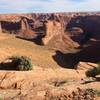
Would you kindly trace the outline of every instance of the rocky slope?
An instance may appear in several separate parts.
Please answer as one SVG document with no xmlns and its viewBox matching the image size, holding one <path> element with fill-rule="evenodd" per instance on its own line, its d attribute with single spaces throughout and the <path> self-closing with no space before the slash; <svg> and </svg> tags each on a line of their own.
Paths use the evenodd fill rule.
<svg viewBox="0 0 100 100">
<path fill-rule="evenodd" d="M 66 69 L 60 69 L 52 70 L 54 69 L 49 69 L 35 68 L 35 66 L 33 71 L 23 72 L 16 72 L 12 71 L 7 72 L 7 71 L 0 72 L 0 98 L 6 100 L 42 100 L 52 100 L 50 99 L 56 100 L 54 99 L 59 100 L 59 99 L 64 100 L 70 99 L 71 100 L 99 100 L 96 95 L 91 92 L 87 92 L 83 91 L 86 89 L 90 89 L 92 88 L 98 91 L 99 91 L 99 82 L 89 83 L 85 84 L 86 80 L 87 81 L 85 77 L 84 71 L 78 71 Z"/>
</svg>

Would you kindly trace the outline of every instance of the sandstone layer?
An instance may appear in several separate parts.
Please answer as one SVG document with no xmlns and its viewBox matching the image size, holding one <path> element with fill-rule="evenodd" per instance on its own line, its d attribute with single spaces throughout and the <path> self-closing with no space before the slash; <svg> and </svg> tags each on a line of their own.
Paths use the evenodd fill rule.
<svg viewBox="0 0 100 100">
<path fill-rule="evenodd" d="M 33 70 L 35 71 L 21 72 L 17 72 L 11 71 L 7 72 L 7 71 L 0 72 L 0 81 L 1 79 L 0 86 L 0 91 L 1 99 L 8 100 L 43 100 L 51 100 L 51 98 L 56 98 L 57 100 L 61 99 L 61 98 L 66 100 L 68 99 L 73 100 L 73 98 L 79 98 L 83 100 L 85 100 L 85 98 L 87 98 L 95 100 L 95 99 L 97 100 L 95 96 L 91 96 L 91 94 L 86 94 L 88 95 L 86 96 L 84 92 L 81 93 L 82 90 L 85 89 L 91 88 L 99 90 L 99 82 L 92 83 L 86 84 L 81 84 L 84 83 L 86 81 L 84 71 L 67 70 L 61 69 L 52 70 L 54 69 L 47 69 L 37 68 Z M 76 96 L 72 94 L 74 93 L 72 92 L 76 93 Z M 89 95 L 89 97 L 87 96 Z"/>
<path fill-rule="evenodd" d="M 52 44 L 52 48 L 57 48 L 57 50 L 59 50 L 63 52 L 67 51 L 67 49 L 82 47 L 85 45 L 92 45 L 90 44 L 100 40 L 100 27 L 99 29 L 100 21 L 99 23 L 100 17 L 100 13 L 90 12 L 91 13 L 56 13 L 38 14 L 40 13 L 34 14 L 4 14 L 0 15 L 0 31 L 13 34 L 17 34 L 19 36 L 30 39 L 34 41 L 39 44 L 49 45 L 51 47 Z M 38 43 L 39 39 L 41 43 Z M 70 51 L 69 49 L 68 51 Z"/>
</svg>

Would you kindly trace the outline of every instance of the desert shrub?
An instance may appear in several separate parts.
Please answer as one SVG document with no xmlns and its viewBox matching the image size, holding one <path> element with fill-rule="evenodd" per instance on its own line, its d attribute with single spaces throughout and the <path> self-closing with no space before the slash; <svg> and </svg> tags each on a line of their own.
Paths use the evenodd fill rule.
<svg viewBox="0 0 100 100">
<path fill-rule="evenodd" d="M 86 76 L 89 77 L 95 77 L 95 76 L 100 74 L 100 63 L 98 63 L 98 67 L 96 67 L 87 71 L 86 72 Z"/>
<path fill-rule="evenodd" d="M 85 90 L 87 91 L 86 92 L 99 96 L 100 96 L 100 91 L 90 88 L 89 88 Z"/>
<path fill-rule="evenodd" d="M 30 58 L 26 56 L 13 56 L 9 58 L 16 67 L 16 70 L 25 71 L 32 70 L 32 63 Z"/>
<path fill-rule="evenodd" d="M 100 67 L 96 67 L 92 69 L 91 69 L 86 72 L 86 76 L 91 77 L 95 77 L 95 76 L 100 74 Z"/>
</svg>

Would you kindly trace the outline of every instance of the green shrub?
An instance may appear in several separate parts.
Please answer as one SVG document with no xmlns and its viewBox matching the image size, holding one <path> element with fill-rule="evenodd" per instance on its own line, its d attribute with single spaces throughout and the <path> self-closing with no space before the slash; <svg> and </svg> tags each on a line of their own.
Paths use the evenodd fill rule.
<svg viewBox="0 0 100 100">
<path fill-rule="evenodd" d="M 100 63 L 98 63 L 98 67 L 96 67 L 87 71 L 86 74 L 87 77 L 95 77 L 95 76 L 100 74 Z"/>
<path fill-rule="evenodd" d="M 92 94 L 94 94 L 98 96 L 100 96 L 100 91 L 99 90 L 91 89 L 93 88 L 90 88 L 86 89 L 86 92 L 88 92 Z"/>
<path fill-rule="evenodd" d="M 92 69 L 91 69 L 86 72 L 86 76 L 89 77 L 95 77 L 95 76 L 100 74 L 100 67 L 96 67 Z"/>
<path fill-rule="evenodd" d="M 15 66 L 16 64 L 16 70 L 25 71 L 32 70 L 32 66 L 31 59 L 29 57 L 23 56 L 13 56 L 9 58 L 12 62 Z"/>
</svg>

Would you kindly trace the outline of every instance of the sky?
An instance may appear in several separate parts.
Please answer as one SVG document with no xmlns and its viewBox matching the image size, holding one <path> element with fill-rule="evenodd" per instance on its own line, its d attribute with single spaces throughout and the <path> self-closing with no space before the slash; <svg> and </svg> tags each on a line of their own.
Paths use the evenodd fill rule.
<svg viewBox="0 0 100 100">
<path fill-rule="evenodd" d="M 60 12 L 79 12 L 94 11 L 100 11 L 100 0 L 0 0 L 0 13 L 45 13 Z"/>
</svg>

